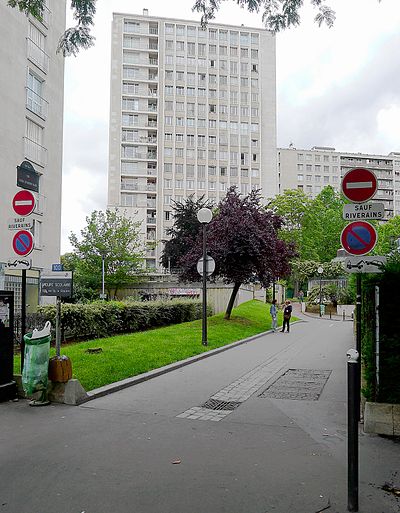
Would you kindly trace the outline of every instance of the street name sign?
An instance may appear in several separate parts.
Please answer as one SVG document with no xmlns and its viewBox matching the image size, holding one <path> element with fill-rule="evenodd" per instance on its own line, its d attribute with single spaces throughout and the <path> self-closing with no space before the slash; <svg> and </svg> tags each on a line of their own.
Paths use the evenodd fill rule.
<svg viewBox="0 0 400 513">
<path fill-rule="evenodd" d="M 366 254 L 373 249 L 377 241 L 377 236 L 375 228 L 370 223 L 363 221 L 355 221 L 346 226 L 341 233 L 341 243 L 343 248 L 352 255 L 361 256 Z"/>
<path fill-rule="evenodd" d="M 378 186 L 378 182 L 376 176 L 371 170 L 363 168 L 355 168 L 348 171 L 343 177 L 341 185 L 344 196 L 353 203 L 362 203 L 372 198 L 376 193 Z"/>
<path fill-rule="evenodd" d="M 56 263 L 52 264 L 52 271 L 55 272 L 59 272 L 64 271 L 64 267 L 62 263 Z"/>
<path fill-rule="evenodd" d="M 35 197 L 30 191 L 26 190 L 22 190 L 15 194 L 13 201 L 13 208 L 16 214 L 20 216 L 26 216 L 30 215 L 33 211 L 35 207 Z"/>
<path fill-rule="evenodd" d="M 349 257 L 344 260 L 345 270 L 349 273 L 382 273 L 383 267 L 386 263 L 387 259 L 383 256 L 366 256 L 362 257 Z"/>
<path fill-rule="evenodd" d="M 33 219 L 31 218 L 23 217 L 20 217 L 16 218 L 9 218 L 8 221 L 8 229 L 11 230 L 19 230 L 24 229 L 24 230 L 33 228 Z"/>
<path fill-rule="evenodd" d="M 40 175 L 36 171 L 33 166 L 29 161 L 23 161 L 17 168 L 17 186 L 26 189 L 39 193 L 39 181 Z"/>
<path fill-rule="evenodd" d="M 363 220 L 384 220 L 384 203 L 374 203 L 370 202 L 368 203 L 361 203 L 347 204 L 343 206 L 343 219 L 348 221 Z"/>
<path fill-rule="evenodd" d="M 20 256 L 26 256 L 31 253 L 33 249 L 34 243 L 33 235 L 28 231 L 24 230 L 20 230 L 14 235 L 12 245 L 15 253 Z"/>
<path fill-rule="evenodd" d="M 39 280 L 40 288 L 40 295 L 45 296 L 72 297 L 72 271 L 44 271 L 41 275 Z"/>
</svg>

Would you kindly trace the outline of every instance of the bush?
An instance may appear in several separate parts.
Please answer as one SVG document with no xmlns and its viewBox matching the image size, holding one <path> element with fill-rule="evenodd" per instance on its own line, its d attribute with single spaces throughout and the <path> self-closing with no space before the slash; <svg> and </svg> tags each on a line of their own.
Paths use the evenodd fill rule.
<svg viewBox="0 0 400 513">
<path fill-rule="evenodd" d="M 171 300 L 167 301 L 141 302 L 98 301 L 86 304 L 62 304 L 61 320 L 63 339 L 79 339 L 104 337 L 119 333 L 129 333 L 157 327 L 186 322 L 201 318 L 202 314 L 202 302 L 198 300 Z M 50 321 L 55 329 L 56 305 L 47 305 L 39 308 L 39 312 L 44 319 Z"/>
</svg>

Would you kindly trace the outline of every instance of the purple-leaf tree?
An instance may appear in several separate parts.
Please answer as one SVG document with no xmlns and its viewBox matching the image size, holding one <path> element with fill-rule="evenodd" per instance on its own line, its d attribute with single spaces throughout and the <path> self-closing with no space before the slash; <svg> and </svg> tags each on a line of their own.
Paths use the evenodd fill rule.
<svg viewBox="0 0 400 513">
<path fill-rule="evenodd" d="M 225 318 L 229 320 L 238 290 L 242 284 L 258 282 L 264 287 L 268 287 L 275 278 L 284 276 L 290 273 L 290 259 L 296 255 L 293 245 L 278 239 L 277 232 L 283 222 L 280 217 L 263 208 L 259 191 L 253 191 L 246 196 L 241 196 L 233 186 L 228 190 L 226 197 L 218 204 L 217 213 L 207 227 L 207 246 L 208 252 L 214 259 L 216 263 L 215 278 L 220 278 L 226 283 L 233 283 L 233 289 L 226 311 Z M 180 261 L 183 271 L 180 277 L 186 281 L 198 280 L 198 275 L 196 271 L 196 264 L 202 253 L 202 239 L 200 235 L 192 248 Z"/>
</svg>

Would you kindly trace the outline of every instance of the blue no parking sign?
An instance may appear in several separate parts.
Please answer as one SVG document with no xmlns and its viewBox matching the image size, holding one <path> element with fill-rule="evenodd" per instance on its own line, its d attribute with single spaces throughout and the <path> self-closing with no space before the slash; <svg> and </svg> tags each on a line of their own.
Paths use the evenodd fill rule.
<svg viewBox="0 0 400 513">
<path fill-rule="evenodd" d="M 12 245 L 15 253 L 20 256 L 25 256 L 31 253 L 33 249 L 34 243 L 33 237 L 30 231 L 23 230 L 19 230 L 14 236 Z"/>
<path fill-rule="evenodd" d="M 370 223 L 363 221 L 358 221 L 348 224 L 343 230 L 341 236 L 341 242 L 344 249 L 350 254 L 359 256 L 364 255 L 371 251 L 374 247 L 377 241 L 377 236 L 375 228 Z"/>
</svg>

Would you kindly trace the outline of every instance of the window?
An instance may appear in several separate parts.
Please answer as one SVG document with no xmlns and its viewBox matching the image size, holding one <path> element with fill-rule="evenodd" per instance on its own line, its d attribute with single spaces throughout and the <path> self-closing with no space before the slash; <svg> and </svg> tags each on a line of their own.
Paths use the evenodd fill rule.
<svg viewBox="0 0 400 513">
<path fill-rule="evenodd" d="M 184 118 L 182 117 L 176 117 L 176 126 L 183 126 L 185 125 L 184 121 Z"/>
<path fill-rule="evenodd" d="M 216 176 L 216 166 L 208 166 L 208 175 L 211 176 Z"/>
<path fill-rule="evenodd" d="M 216 120 L 210 119 L 209 122 L 209 128 L 216 128 L 217 124 Z"/>
<path fill-rule="evenodd" d="M 324 173 L 329 173 L 329 166 L 325 166 L 324 164 L 323 168 L 324 166 Z"/>
<path fill-rule="evenodd" d="M 190 37 L 195 37 L 196 35 L 196 27 L 194 26 L 188 26 L 187 29 L 187 36 Z"/>
<path fill-rule="evenodd" d="M 259 170 L 257 169 L 251 169 L 251 174 L 252 178 L 258 178 L 259 176 Z"/>
<path fill-rule="evenodd" d="M 172 172 L 172 163 L 164 163 L 164 172 L 168 173 Z"/>
<path fill-rule="evenodd" d="M 197 124 L 198 128 L 205 128 L 206 126 L 206 119 L 200 118 L 197 120 Z"/>
<path fill-rule="evenodd" d="M 212 113 L 216 113 L 216 105 L 212 104 L 209 104 L 209 112 Z"/>
<path fill-rule="evenodd" d="M 193 87 L 188 87 L 187 90 L 187 95 L 190 96 L 194 97 L 196 94 L 195 88 Z"/>
<path fill-rule="evenodd" d="M 180 82 L 184 81 L 184 72 L 180 71 L 177 71 L 176 74 L 176 80 L 178 81 L 182 81 Z"/>
<path fill-rule="evenodd" d="M 176 102 L 176 111 L 179 112 L 184 112 L 184 102 Z"/>
<path fill-rule="evenodd" d="M 324 162 L 329 162 L 329 155 L 324 155 L 324 160 L 323 158 Z"/>
<path fill-rule="evenodd" d="M 176 27 L 172 24 L 166 24 L 165 27 L 165 32 L 168 34 L 173 34 L 174 32 L 174 28 Z"/>
<path fill-rule="evenodd" d="M 230 47 L 230 56 L 233 57 L 237 56 L 238 54 L 238 48 L 236 47 Z"/>
<path fill-rule="evenodd" d="M 248 93 L 246 92 L 242 92 L 240 93 L 241 103 L 243 103 L 247 104 L 248 102 Z"/>
<path fill-rule="evenodd" d="M 209 29 L 209 38 L 213 40 L 216 40 L 217 38 L 217 30 L 213 29 Z"/>
<path fill-rule="evenodd" d="M 220 176 L 223 177 L 221 176 L 226 176 L 227 174 L 227 168 L 225 167 L 220 167 Z"/>
<path fill-rule="evenodd" d="M 183 189 L 183 180 L 179 179 L 178 179 L 176 180 L 175 181 L 175 188 L 178 189 Z"/>
<path fill-rule="evenodd" d="M 219 49 L 219 54 L 221 55 L 225 55 L 223 56 L 227 55 L 227 46 L 221 46 L 220 44 Z"/>
<path fill-rule="evenodd" d="M 195 136 L 192 134 L 188 134 L 187 137 L 187 146 L 192 147 L 196 146 L 195 145 Z"/>
<path fill-rule="evenodd" d="M 165 95 L 167 95 L 172 96 L 173 94 L 174 89 L 172 85 L 166 85 L 165 88 Z"/>
<path fill-rule="evenodd" d="M 246 118 L 249 114 L 249 108 L 250 107 L 244 106 L 240 108 L 240 112 L 241 116 L 246 116 Z"/>
<path fill-rule="evenodd" d="M 237 74 L 238 72 L 238 63 L 234 61 L 230 61 L 230 73 L 233 74 Z"/>
<path fill-rule="evenodd" d="M 176 44 L 176 49 L 177 51 L 181 51 L 183 52 L 185 48 L 184 45 L 184 41 L 177 41 Z"/>
<path fill-rule="evenodd" d="M 230 130 L 234 132 L 237 131 L 238 131 L 238 122 L 234 121 L 231 121 L 230 124 Z"/>
<path fill-rule="evenodd" d="M 203 160 L 205 160 L 206 156 L 206 151 L 203 149 L 198 149 L 197 151 L 197 155 L 198 159 Z"/>
<path fill-rule="evenodd" d="M 198 189 L 203 190 L 205 190 L 206 186 L 205 188 L 205 181 L 200 180 L 199 179 L 197 183 Z"/>
<path fill-rule="evenodd" d="M 240 155 L 241 165 L 245 165 L 248 164 L 248 154 L 244 152 L 243 151 Z"/>
<path fill-rule="evenodd" d="M 175 148 L 175 156 L 178 158 L 183 158 L 184 154 L 184 152 L 183 148 Z"/>
<path fill-rule="evenodd" d="M 315 175 L 315 182 L 320 182 L 321 180 L 321 176 L 319 175 Z"/>
<path fill-rule="evenodd" d="M 256 49 L 252 49 L 251 52 L 251 58 L 254 59 L 258 59 L 258 50 Z"/>
<path fill-rule="evenodd" d="M 127 207 L 136 207 L 137 205 L 137 195 L 135 194 L 130 194 L 122 193 L 121 196 L 121 205 Z"/>
<path fill-rule="evenodd" d="M 329 184 L 329 176 L 324 176 L 324 184 Z"/>
<path fill-rule="evenodd" d="M 238 102 L 238 92 L 236 91 L 231 91 L 230 94 L 230 100 L 232 104 L 237 104 Z"/>
<path fill-rule="evenodd" d="M 227 85 L 228 81 L 227 80 L 227 76 L 223 75 L 220 75 L 219 80 L 220 85 Z"/>
<path fill-rule="evenodd" d="M 198 146 L 202 146 L 201 147 L 205 146 L 205 135 L 198 135 Z"/>
<path fill-rule="evenodd" d="M 297 180 L 299 181 L 303 181 L 304 179 L 304 175 L 302 174 L 298 174 L 297 176 Z"/>
<path fill-rule="evenodd" d="M 171 116 L 165 116 L 165 125 L 169 125 L 168 126 L 172 125 L 173 121 L 173 117 Z"/>
<path fill-rule="evenodd" d="M 240 44 L 243 45 L 248 45 L 249 43 L 249 34 L 247 33 L 241 32 L 240 35 Z"/>
<path fill-rule="evenodd" d="M 206 45 L 203 43 L 198 43 L 198 55 L 201 56 L 205 56 L 206 54 Z"/>
<path fill-rule="evenodd" d="M 186 169 L 186 176 L 189 177 L 194 177 L 194 165 L 192 164 L 187 164 Z"/>
<path fill-rule="evenodd" d="M 256 78 L 252 78 L 251 81 L 251 88 L 253 89 L 257 89 L 258 87 L 258 79 Z"/>
<path fill-rule="evenodd" d="M 210 62 L 210 67 L 215 68 L 216 64 L 216 61 L 213 59 L 212 59 L 208 62 Z"/>
<path fill-rule="evenodd" d="M 180 86 L 177 86 L 176 89 L 176 94 L 179 95 L 184 95 L 184 87 Z"/>
<path fill-rule="evenodd" d="M 27 87 L 26 104 L 27 108 L 41 117 L 45 118 L 47 114 L 47 102 L 43 98 L 43 81 L 39 78 L 30 70 L 29 71 L 27 82 Z"/>
<path fill-rule="evenodd" d="M 173 50 L 174 46 L 174 44 L 173 40 L 166 40 L 166 49 L 171 50 Z"/>
<path fill-rule="evenodd" d="M 184 173 L 183 172 L 183 164 L 175 164 L 175 173 L 180 174 Z"/>
<path fill-rule="evenodd" d="M 213 44 L 210 44 L 209 47 L 209 54 L 216 54 L 217 48 L 217 46 Z"/>
<path fill-rule="evenodd" d="M 195 125 L 195 119 L 193 118 L 187 118 L 187 126 L 190 127 L 194 127 Z"/>
<path fill-rule="evenodd" d="M 140 24 L 137 22 L 130 21 L 124 20 L 124 32 L 131 33 L 138 33 L 140 30 Z"/>
<path fill-rule="evenodd" d="M 231 105 L 230 108 L 230 115 L 233 116 L 237 116 L 238 114 L 238 106 L 236 105 Z"/>
<path fill-rule="evenodd" d="M 219 109 L 220 114 L 227 114 L 227 105 L 220 104 Z"/>
<path fill-rule="evenodd" d="M 251 123 L 251 131 L 254 132 L 258 132 L 259 130 L 259 124 L 257 123 Z"/>
<path fill-rule="evenodd" d="M 209 187 L 209 190 L 216 190 L 216 182 L 209 182 L 208 186 L 209 185 L 208 189 Z"/>
<path fill-rule="evenodd" d="M 164 179 L 164 188 L 169 189 L 173 188 L 172 187 L 172 180 L 170 179 Z"/>
<path fill-rule="evenodd" d="M 205 166 L 203 165 L 198 165 L 197 168 L 197 172 L 198 178 L 205 178 Z"/>
<path fill-rule="evenodd" d="M 248 63 L 246 62 L 241 62 L 240 65 L 240 70 L 241 74 L 247 74 L 248 72 Z"/>
<path fill-rule="evenodd" d="M 194 189 L 194 180 L 188 180 L 187 179 L 186 184 L 187 189 L 192 190 Z"/>
<path fill-rule="evenodd" d="M 241 171 L 241 177 L 247 178 L 248 176 L 248 169 L 244 168 L 242 168 Z"/>
<path fill-rule="evenodd" d="M 240 83 L 241 87 L 248 87 L 248 78 L 246 77 L 241 77 L 240 79 Z"/>
<path fill-rule="evenodd" d="M 198 96 L 205 97 L 206 95 L 206 89 L 204 88 L 199 88 L 198 91 Z"/>
<path fill-rule="evenodd" d="M 164 205 L 170 205 L 171 203 L 172 196 L 170 195 L 164 195 Z"/>
<path fill-rule="evenodd" d="M 174 62 L 174 60 L 173 55 L 166 55 L 165 58 L 165 63 L 168 64 L 173 64 Z"/>
</svg>

